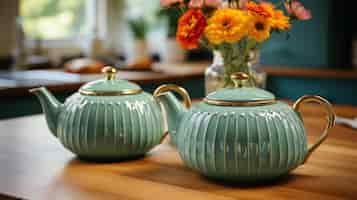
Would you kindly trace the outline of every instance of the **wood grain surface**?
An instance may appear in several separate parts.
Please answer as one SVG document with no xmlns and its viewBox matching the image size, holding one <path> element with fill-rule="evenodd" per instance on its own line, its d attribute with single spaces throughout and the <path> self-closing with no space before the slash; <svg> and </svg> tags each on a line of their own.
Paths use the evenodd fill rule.
<svg viewBox="0 0 357 200">
<path fill-rule="evenodd" d="M 1 199 L 8 199 L 10 195 L 15 198 L 34 199 L 74 199 L 78 200 L 87 199 L 183 199 L 206 200 L 215 199 L 219 200 L 242 199 L 357 199 L 357 131 L 344 126 L 338 125 L 333 129 L 329 138 L 312 156 L 308 163 L 296 169 L 287 176 L 274 181 L 257 184 L 240 184 L 217 182 L 204 177 L 184 166 L 175 148 L 170 145 L 168 140 L 154 149 L 143 158 L 119 163 L 90 163 L 77 160 L 75 156 L 63 148 L 56 138 L 49 134 L 43 114 L 29 117 L 0 121 L 0 195 Z M 319 107 L 314 105 L 307 105 L 303 111 L 310 144 L 318 136 L 324 126 L 324 119 Z M 336 112 L 344 116 L 357 116 L 357 108 L 335 106 Z"/>
</svg>

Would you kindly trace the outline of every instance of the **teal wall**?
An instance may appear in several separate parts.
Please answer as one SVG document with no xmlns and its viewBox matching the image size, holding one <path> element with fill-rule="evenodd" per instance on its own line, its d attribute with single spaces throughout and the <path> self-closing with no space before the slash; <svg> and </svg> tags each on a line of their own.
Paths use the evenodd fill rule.
<svg viewBox="0 0 357 200">
<path fill-rule="evenodd" d="M 303 4 L 312 11 L 313 18 L 309 21 L 297 22 L 294 23 L 288 41 L 285 34 L 278 35 L 274 35 L 271 40 L 264 44 L 261 53 L 261 63 L 265 65 L 295 67 L 293 66 L 304 67 L 351 69 L 351 51 L 352 39 L 357 36 L 356 15 L 355 7 L 357 3 L 353 1 L 321 0 L 302 0 Z M 357 105 L 357 79 L 317 78 L 272 76 L 268 78 L 267 86 L 269 90 L 275 93 L 278 98 L 289 99 L 296 99 L 301 96 L 307 94 L 324 96 L 333 103 L 340 104 Z"/>
<path fill-rule="evenodd" d="M 357 106 L 357 79 L 344 79 L 322 78 L 314 78 L 294 77 L 272 76 L 268 78 L 267 85 L 267 89 L 271 91 L 280 99 L 286 99 L 295 100 L 304 95 L 319 95 L 324 97 L 334 104 L 347 105 L 352 105 Z"/>
<path fill-rule="evenodd" d="M 335 49 L 333 47 L 333 37 L 331 29 L 333 29 L 333 24 L 329 19 L 332 14 L 332 0 L 302 0 L 303 4 L 312 11 L 313 17 L 310 21 L 298 21 L 294 22 L 293 27 L 290 33 L 290 36 L 287 40 L 287 34 L 274 34 L 270 40 L 263 44 L 261 60 L 263 65 L 291 66 L 316 67 L 321 67 L 334 66 L 336 62 L 334 57 L 333 57 Z"/>
</svg>

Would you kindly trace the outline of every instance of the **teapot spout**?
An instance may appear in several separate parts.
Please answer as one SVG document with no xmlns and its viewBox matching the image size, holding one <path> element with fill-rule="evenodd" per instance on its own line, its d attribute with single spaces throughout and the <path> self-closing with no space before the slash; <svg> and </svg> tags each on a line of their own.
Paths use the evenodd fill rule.
<svg viewBox="0 0 357 200">
<path fill-rule="evenodd" d="M 175 85 L 164 85 L 160 87 L 154 92 L 154 95 L 161 104 L 163 108 L 163 112 L 166 120 L 168 131 L 171 137 L 173 144 L 177 145 L 177 130 L 181 121 L 182 117 L 184 116 L 187 111 L 187 110 L 191 105 L 191 100 L 186 90 L 182 88 Z M 185 104 L 185 108 L 178 99 L 170 92 L 167 91 L 172 90 L 173 90 L 177 92 L 181 95 L 183 96 Z"/>
<path fill-rule="evenodd" d="M 58 117 L 61 110 L 63 106 L 46 88 L 42 87 L 38 88 L 36 88 L 29 90 L 29 92 L 35 94 L 38 98 L 41 104 L 43 112 L 44 112 L 48 126 L 53 135 L 57 136 L 57 127 Z"/>
</svg>

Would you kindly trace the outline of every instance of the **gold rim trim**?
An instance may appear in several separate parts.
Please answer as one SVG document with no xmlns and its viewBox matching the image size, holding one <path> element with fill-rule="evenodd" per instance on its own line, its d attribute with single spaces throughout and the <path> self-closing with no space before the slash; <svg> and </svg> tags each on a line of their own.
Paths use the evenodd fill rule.
<svg viewBox="0 0 357 200">
<path fill-rule="evenodd" d="M 129 89 L 131 90 L 114 91 L 91 91 L 79 90 L 79 93 L 83 95 L 90 96 L 118 96 L 129 95 L 133 95 L 141 93 L 144 90 L 140 89 Z"/>
<path fill-rule="evenodd" d="M 275 104 L 276 102 L 276 100 L 274 99 L 268 100 L 250 101 L 229 101 L 217 100 L 213 100 L 205 98 L 204 101 L 205 103 L 213 105 L 222 106 L 259 106 Z"/>
</svg>

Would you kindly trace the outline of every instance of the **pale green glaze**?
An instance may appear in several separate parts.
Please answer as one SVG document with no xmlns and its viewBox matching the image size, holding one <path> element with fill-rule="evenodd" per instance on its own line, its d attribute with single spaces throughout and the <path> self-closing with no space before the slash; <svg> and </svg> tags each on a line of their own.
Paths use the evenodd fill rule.
<svg viewBox="0 0 357 200">
<path fill-rule="evenodd" d="M 88 83 L 81 87 L 81 90 L 90 91 L 90 92 L 95 91 L 104 91 L 113 92 L 126 90 L 130 90 L 135 89 L 133 90 L 142 89 L 137 84 L 129 82 L 130 81 L 123 80 L 117 79 L 119 80 L 109 80 L 101 79 L 103 80 L 99 80 Z"/>
<path fill-rule="evenodd" d="M 40 100 L 50 130 L 61 142 L 70 151 L 82 158 L 98 161 L 103 160 L 112 161 L 141 156 L 158 144 L 163 136 L 163 121 L 159 106 L 156 100 L 150 94 L 143 92 L 133 95 L 111 96 L 88 96 L 76 93 L 67 99 L 64 104 L 59 103 L 44 87 L 32 90 Z M 82 88 L 95 91 L 119 91 L 114 88 L 126 89 L 141 88 L 126 81 L 124 86 L 122 80 L 103 80 L 90 83 Z M 109 85 L 108 90 L 104 89 Z"/>
<path fill-rule="evenodd" d="M 274 178 L 285 174 L 303 163 L 305 157 L 307 152 L 307 145 L 305 132 L 303 123 L 298 113 L 283 102 L 278 102 L 274 104 L 261 106 L 221 106 L 211 105 L 203 102 L 195 105 L 188 110 L 184 108 L 172 93 L 165 93 L 158 97 L 167 113 L 169 132 L 178 149 L 180 156 L 186 165 L 195 170 L 209 177 L 220 179 L 238 181 L 255 181 Z M 255 94 L 244 94 L 251 97 L 258 96 Z M 231 91 L 239 93 L 239 89 L 231 89 Z M 230 94 L 228 98 L 236 96 L 240 94 Z M 252 89 L 252 93 L 258 90 Z M 263 93 L 269 97 L 268 93 Z"/>
<path fill-rule="evenodd" d="M 206 98 L 213 100 L 236 101 L 251 101 L 268 100 L 275 99 L 275 96 L 271 93 L 267 91 L 258 88 L 248 87 L 244 87 L 242 88 L 224 88 L 216 92 L 215 92 L 208 94 Z"/>
</svg>

